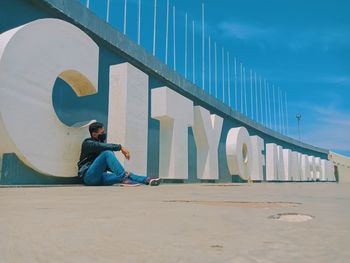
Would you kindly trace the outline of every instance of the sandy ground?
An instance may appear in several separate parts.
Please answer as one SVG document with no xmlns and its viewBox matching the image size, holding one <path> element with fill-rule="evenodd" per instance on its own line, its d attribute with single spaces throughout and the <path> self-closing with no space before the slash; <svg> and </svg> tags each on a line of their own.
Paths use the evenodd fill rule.
<svg viewBox="0 0 350 263">
<path fill-rule="evenodd" d="M 0 262 L 162 262 L 277 262 L 350 262 L 350 184 L 315 183 L 285 184 L 223 184 L 202 185 L 198 184 L 162 185 L 158 187 L 86 187 L 82 186 L 18 188 L 0 188 Z M 278 220 L 276 214 L 291 213 L 289 222 Z M 293 213 L 313 216 L 312 220 L 304 221 Z"/>
</svg>

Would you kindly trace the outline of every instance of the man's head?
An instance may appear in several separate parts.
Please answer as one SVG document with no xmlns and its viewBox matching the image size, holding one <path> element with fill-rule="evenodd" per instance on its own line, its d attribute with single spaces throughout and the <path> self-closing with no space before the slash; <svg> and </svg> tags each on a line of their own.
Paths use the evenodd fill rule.
<svg viewBox="0 0 350 263">
<path fill-rule="evenodd" d="M 95 122 L 89 125 L 89 131 L 92 139 L 97 140 L 103 142 L 106 140 L 106 136 L 103 124 L 99 122 Z"/>
</svg>

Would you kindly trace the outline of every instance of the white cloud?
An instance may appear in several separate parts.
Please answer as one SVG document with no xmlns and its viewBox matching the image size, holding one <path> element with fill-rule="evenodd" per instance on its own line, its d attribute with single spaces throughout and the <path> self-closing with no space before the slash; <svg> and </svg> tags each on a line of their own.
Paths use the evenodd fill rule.
<svg viewBox="0 0 350 263">
<path fill-rule="evenodd" d="M 329 49 L 341 46 L 348 47 L 350 41 L 349 28 L 344 26 L 335 28 L 316 27 L 312 28 L 293 28 L 289 27 L 283 28 L 278 25 L 270 27 L 266 27 L 258 26 L 246 23 L 241 23 L 222 21 L 218 26 L 219 31 L 227 37 L 231 37 L 242 40 L 252 40 L 254 41 L 259 40 L 266 43 L 273 44 L 281 44 L 286 46 L 290 49 L 295 51 L 299 50 L 308 49 L 317 46 L 321 47 L 324 51 L 328 51 Z"/>
<path fill-rule="evenodd" d="M 317 146 L 335 151 L 339 150 L 340 151 L 350 151 L 350 142 L 349 133 L 350 125 L 337 125 L 335 126 L 330 124 L 324 123 L 325 124 L 316 126 L 311 130 L 304 136 L 304 140 L 308 143 Z"/>
<path fill-rule="evenodd" d="M 226 36 L 230 37 L 234 37 L 243 40 L 251 39 L 255 39 L 265 37 L 270 34 L 272 34 L 271 29 L 258 27 L 250 25 L 244 24 L 225 22 L 223 22 L 219 24 L 219 30 L 223 32 Z"/>
<path fill-rule="evenodd" d="M 315 118 L 311 121 L 302 123 L 302 140 L 307 143 L 316 146 L 337 151 L 350 151 L 350 113 L 336 108 L 334 106 L 334 102 L 330 100 L 329 105 L 322 107 L 318 105 L 312 105 L 304 106 L 305 110 L 312 111 L 310 112 Z"/>
<path fill-rule="evenodd" d="M 326 77 L 322 79 L 324 83 L 325 82 L 331 84 L 335 84 L 346 85 L 350 86 L 350 76 L 329 76 L 331 77 Z"/>
</svg>

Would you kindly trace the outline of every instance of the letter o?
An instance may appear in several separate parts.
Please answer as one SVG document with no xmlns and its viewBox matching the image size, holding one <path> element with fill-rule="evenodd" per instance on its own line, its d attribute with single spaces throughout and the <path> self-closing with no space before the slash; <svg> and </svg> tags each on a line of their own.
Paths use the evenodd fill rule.
<svg viewBox="0 0 350 263">
<path fill-rule="evenodd" d="M 253 162 L 252 157 L 252 149 L 250 137 L 247 129 L 243 127 L 233 128 L 229 130 L 226 141 L 226 154 L 229 171 L 231 175 L 239 175 L 242 179 L 247 180 L 251 177 L 252 167 Z"/>
</svg>

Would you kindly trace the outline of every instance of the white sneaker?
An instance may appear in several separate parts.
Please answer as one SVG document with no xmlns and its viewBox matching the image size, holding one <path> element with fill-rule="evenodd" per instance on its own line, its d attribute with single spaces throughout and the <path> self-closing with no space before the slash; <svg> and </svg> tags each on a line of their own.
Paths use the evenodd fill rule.
<svg viewBox="0 0 350 263">
<path fill-rule="evenodd" d="M 159 178 L 151 178 L 149 181 L 149 185 L 152 186 L 157 186 L 161 183 L 161 179 Z"/>
</svg>

